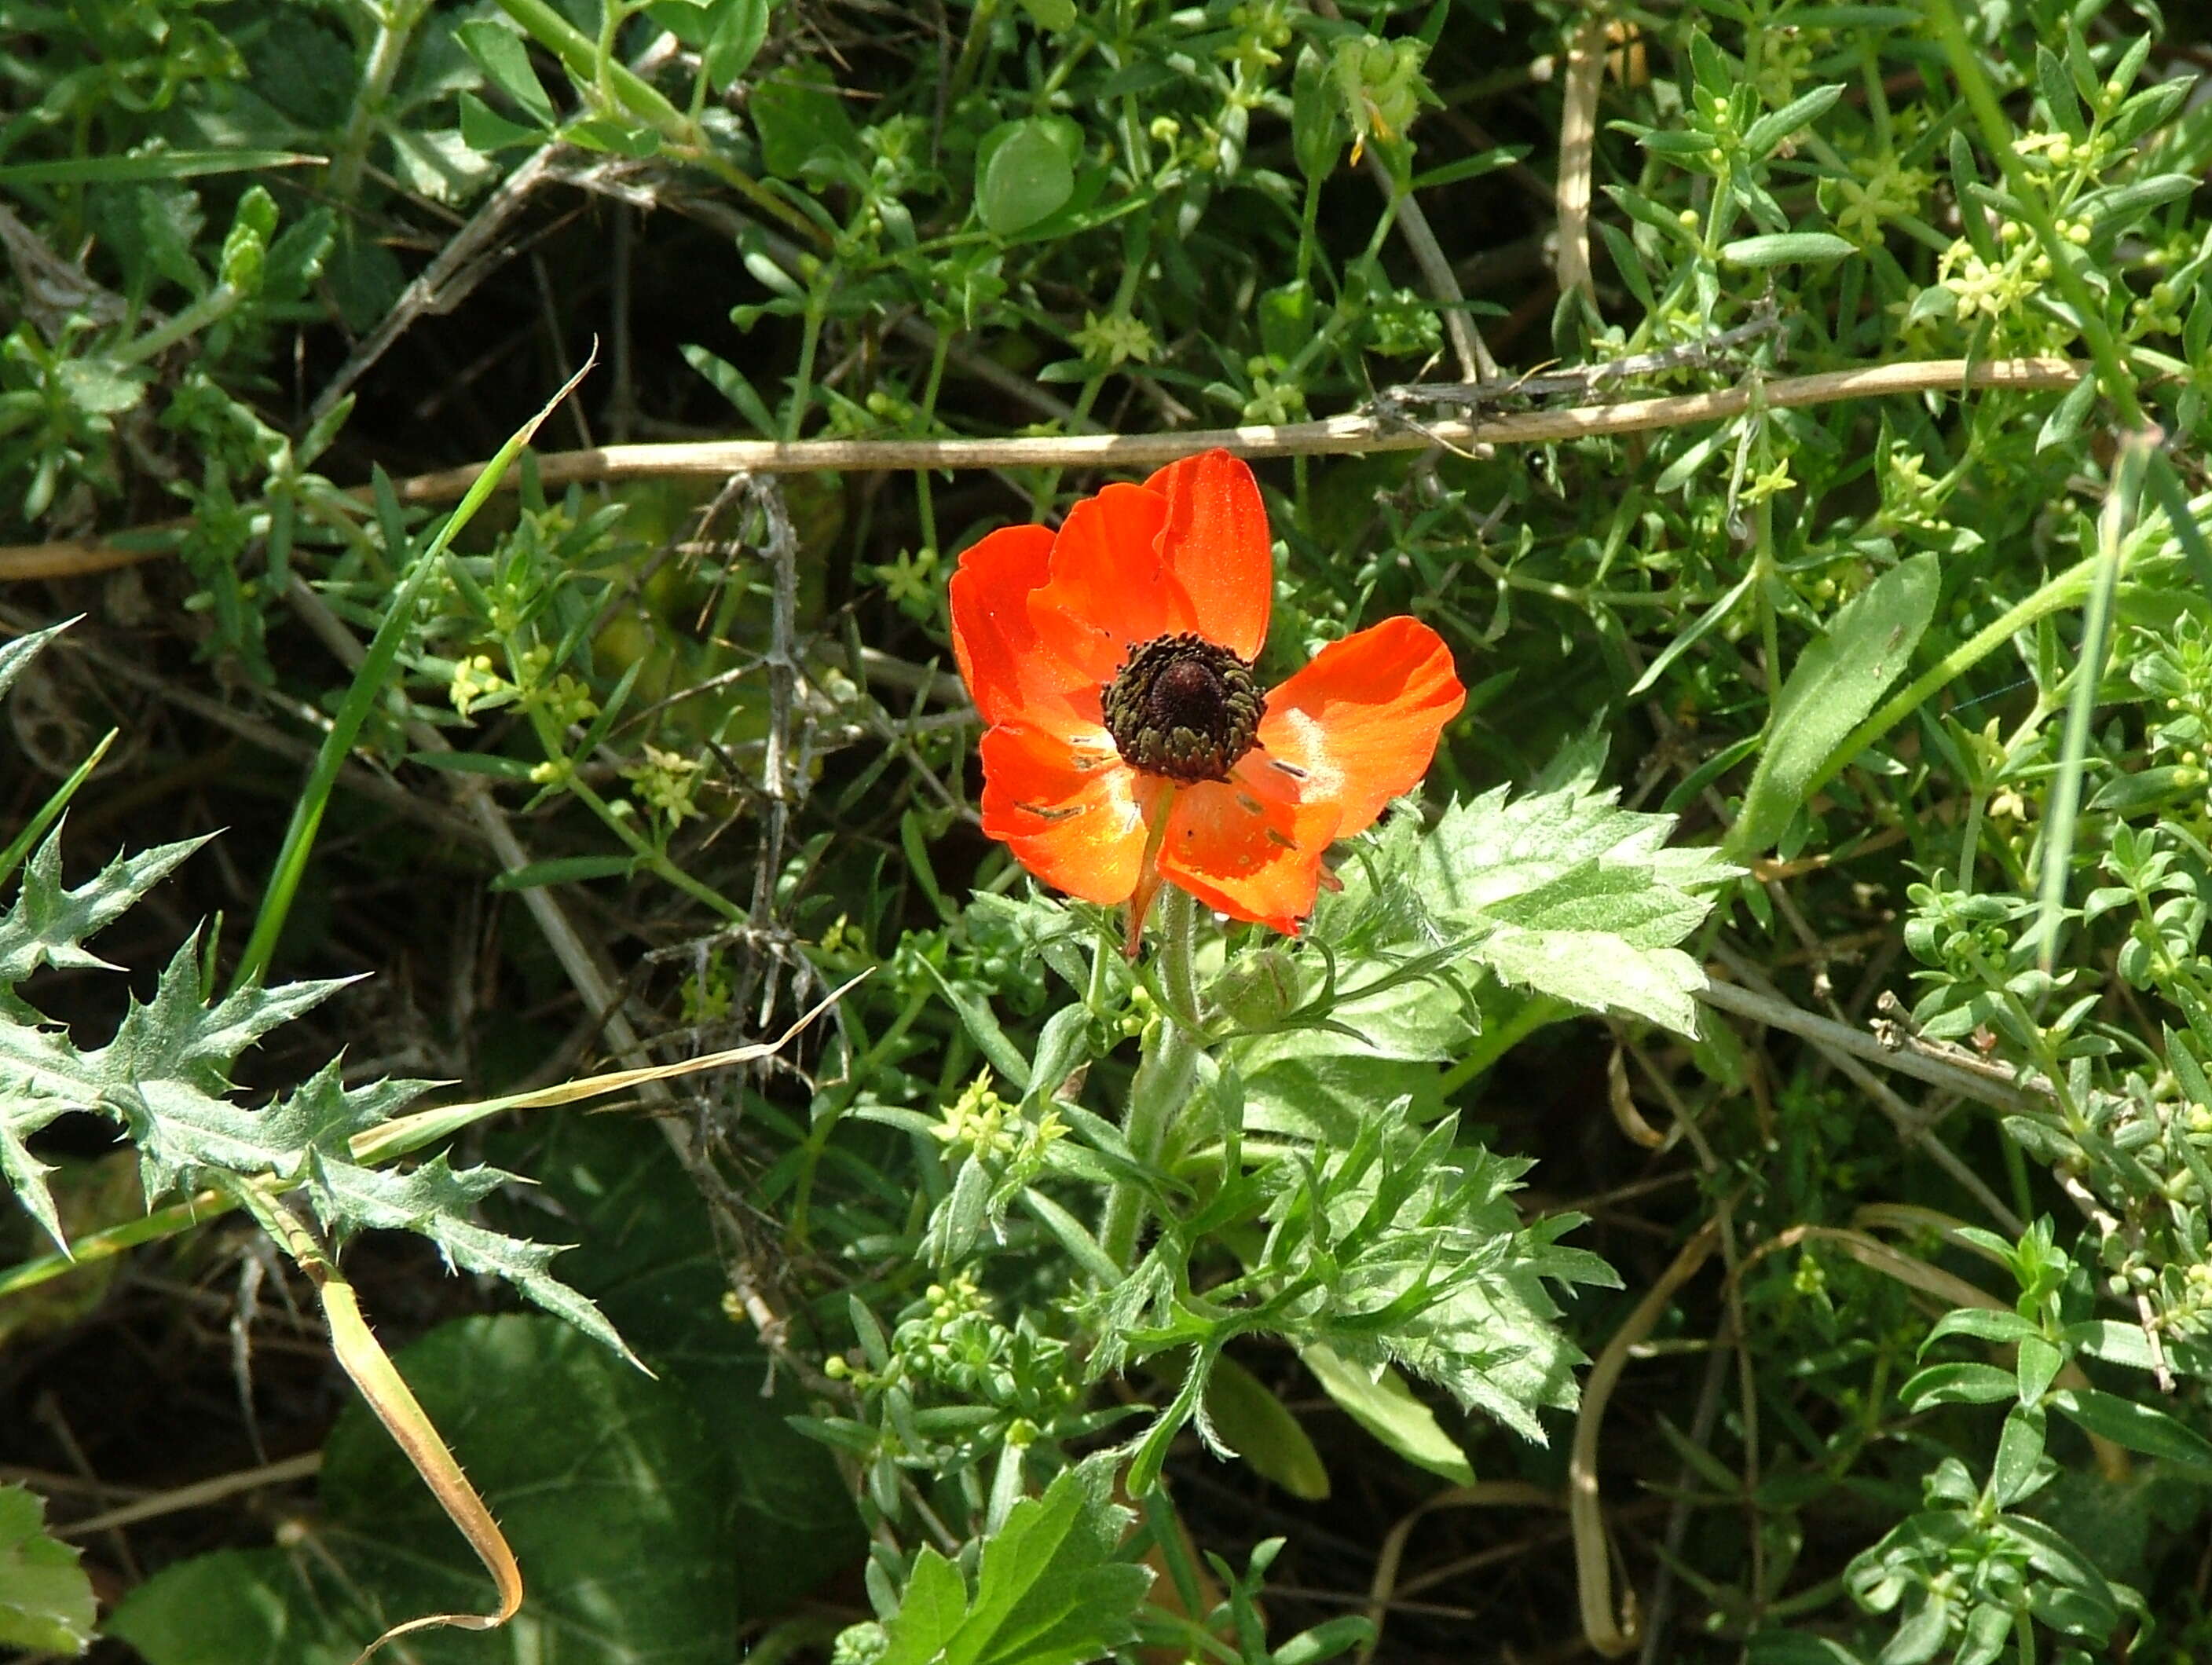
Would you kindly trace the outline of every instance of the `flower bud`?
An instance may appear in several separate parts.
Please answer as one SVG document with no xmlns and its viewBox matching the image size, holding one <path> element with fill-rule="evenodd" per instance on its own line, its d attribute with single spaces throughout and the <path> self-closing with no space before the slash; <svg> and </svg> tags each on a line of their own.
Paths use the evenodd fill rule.
<svg viewBox="0 0 2212 1665">
<path fill-rule="evenodd" d="M 1266 1030 L 1279 1023 L 1301 1004 L 1301 979 L 1294 954 L 1280 945 L 1272 944 L 1237 957 L 1213 982 L 1208 991 L 1213 1002 L 1240 1028 Z"/>
</svg>

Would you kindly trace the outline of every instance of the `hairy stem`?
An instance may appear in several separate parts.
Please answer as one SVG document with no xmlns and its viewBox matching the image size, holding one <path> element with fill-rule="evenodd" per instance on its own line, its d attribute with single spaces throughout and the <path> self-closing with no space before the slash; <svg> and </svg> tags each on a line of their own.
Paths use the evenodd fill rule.
<svg viewBox="0 0 2212 1665">
<path fill-rule="evenodd" d="M 1194 982 L 1192 964 L 1196 908 L 1191 896 L 1170 885 L 1162 899 L 1158 963 L 1170 1006 L 1149 1039 L 1131 1090 L 1123 1129 L 1134 1158 L 1148 1166 L 1158 1158 L 1170 1127 L 1188 1100 L 1199 1049 Z M 1099 1232 L 1101 1245 L 1117 1267 L 1131 1267 L 1145 1212 L 1145 1190 L 1139 1181 L 1117 1180 L 1109 1195 Z"/>
</svg>

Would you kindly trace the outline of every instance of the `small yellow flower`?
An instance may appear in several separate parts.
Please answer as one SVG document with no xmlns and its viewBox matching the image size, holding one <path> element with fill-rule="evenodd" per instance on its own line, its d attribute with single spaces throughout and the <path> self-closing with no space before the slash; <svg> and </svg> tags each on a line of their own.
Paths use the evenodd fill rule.
<svg viewBox="0 0 2212 1665">
<path fill-rule="evenodd" d="M 1144 320 L 1122 314 L 1111 314 L 1103 318 L 1087 311 L 1085 326 L 1070 337 L 1088 363 L 1111 368 L 1128 360 L 1149 363 L 1158 351 L 1158 343 Z"/>
<path fill-rule="evenodd" d="M 639 798 L 668 821 L 672 827 L 702 813 L 692 801 L 692 794 L 704 765 L 699 761 L 647 744 L 643 762 L 626 767 L 622 773 L 632 784 Z"/>
<path fill-rule="evenodd" d="M 473 710 L 506 703 L 513 699 L 517 690 L 499 674 L 490 655 L 481 653 L 462 659 L 456 664 L 449 686 L 449 698 L 458 714 L 465 717 Z"/>
</svg>

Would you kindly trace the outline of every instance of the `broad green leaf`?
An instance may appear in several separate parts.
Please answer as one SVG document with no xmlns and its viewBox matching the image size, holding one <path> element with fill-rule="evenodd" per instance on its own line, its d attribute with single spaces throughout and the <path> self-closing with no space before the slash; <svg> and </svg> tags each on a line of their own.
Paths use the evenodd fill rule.
<svg viewBox="0 0 2212 1665">
<path fill-rule="evenodd" d="M 66 360 L 58 367 L 58 378 L 73 405 L 86 415 L 113 416 L 135 408 L 143 399 L 152 379 L 151 373 L 137 367 L 117 366 L 98 358 Z"/>
<path fill-rule="evenodd" d="M 2018 1381 L 2014 1373 L 1995 1365 L 1978 1363 L 1959 1363 L 1934 1365 L 1917 1372 L 1898 1390 L 1900 1401 L 1915 1412 L 1931 1405 L 1955 1402 L 1990 1403 L 2018 1399 Z"/>
<path fill-rule="evenodd" d="M 781 70 L 753 88 L 746 108 L 760 137 L 763 161 L 769 173 L 793 180 L 806 175 L 837 173 L 841 162 L 848 162 L 860 152 L 860 137 L 843 104 L 818 64 Z"/>
<path fill-rule="evenodd" d="M 1838 612 L 1827 631 L 1802 653 L 1776 697 L 1766 742 L 1736 823 L 1723 848 L 1736 859 L 1764 852 L 1779 839 L 1796 810 L 1851 759 L 1838 750 L 1906 667 L 1934 613 L 1942 578 L 1937 556 L 1924 552 L 1899 564 Z"/>
<path fill-rule="evenodd" d="M 1948 1335 L 1961 1334 L 1978 1340 L 2002 1345 L 2017 1345 L 2022 1339 L 2040 1334 L 2036 1326 L 2008 1309 L 1960 1308 L 1944 1315 L 1931 1329 L 1918 1350 L 1923 1356 L 1939 1340 Z"/>
<path fill-rule="evenodd" d="M 1205 1410 L 1221 1441 L 1260 1474 L 1295 1497 L 1310 1501 L 1328 1498 L 1331 1490 L 1328 1474 L 1304 1428 L 1269 1387 L 1225 1353 L 1216 1359 L 1205 1387 Z"/>
<path fill-rule="evenodd" d="M 506 1630 L 481 1635 L 450 1631 L 409 1638 L 406 1648 L 428 1665 L 557 1660 L 578 1665 L 720 1665 L 735 1656 L 744 1595 L 732 1577 L 724 1449 L 698 1418 L 684 1392 L 629 1369 L 560 1324 L 510 1315 L 450 1322 L 397 1355 L 399 1368 L 501 1522 L 529 1581 L 522 1611 Z M 489 1584 L 420 1479 L 364 1406 L 355 1402 L 342 1415 L 325 1448 L 320 1513 L 309 1543 L 187 1560 L 155 1576 L 118 1606 L 108 1626 L 155 1665 L 343 1665 L 386 1626 L 430 1611 L 469 1611 L 489 1601 Z"/>
<path fill-rule="evenodd" d="M 1134 1638 L 1134 1613 L 1152 1580 L 1148 1569 L 1121 1559 L 1118 1547 L 1132 1516 L 1111 1500 L 1115 1458 L 1108 1452 L 1057 1476 L 1040 1497 L 1016 1504 L 1000 1530 L 983 1543 L 973 1598 L 957 1567 L 930 1547 L 922 1550 L 901 1609 L 883 1623 L 888 1644 L 875 1665 L 1085 1665 Z"/>
<path fill-rule="evenodd" d="M 1431 1409 L 1415 1396 L 1395 1370 L 1386 1366 L 1378 1376 L 1349 1364 L 1328 1346 L 1316 1343 L 1301 1350 L 1302 1358 L 1328 1396 L 1378 1441 L 1408 1461 L 1461 1485 L 1474 1484 L 1474 1474 L 1464 1451 L 1443 1431 Z"/>
<path fill-rule="evenodd" d="M 1315 46 L 1308 45 L 1302 48 L 1295 67 L 1292 86 L 1291 131 L 1293 156 L 1302 173 L 1310 181 L 1326 177 L 1334 170 L 1342 152 L 1346 131 L 1341 99 L 1329 73 L 1327 61 Z"/>
<path fill-rule="evenodd" d="M 748 1617 L 780 1610 L 799 1600 L 866 1547 L 860 1522 L 830 1453 L 792 1427 L 787 1419 L 807 1407 L 787 1372 L 775 1373 L 750 1326 L 732 1321 L 722 1304 L 729 1285 L 705 1202 L 658 1127 L 640 1118 L 567 1113 L 521 1121 L 487 1136 L 486 1156 L 499 1166 L 528 1172 L 539 1182 L 526 1188 L 512 1188 L 486 1202 L 492 1223 L 519 1234 L 555 1210 L 578 1245 L 562 1261 L 565 1278 L 599 1306 L 661 1382 L 686 1395 L 716 1448 L 729 1456 L 726 1508 L 733 1519 L 733 1556 L 740 1601 Z"/>
<path fill-rule="evenodd" d="M 1991 1471 L 1991 1488 L 2000 1507 L 2009 1507 L 2038 1488 L 2045 1443 L 2045 1419 L 2042 1411 L 2022 1407 L 2015 1408 L 2003 1425 Z"/>
<path fill-rule="evenodd" d="M 735 367 L 702 346 L 686 343 L 678 349 L 687 363 L 715 387 L 750 424 L 756 434 L 771 438 L 779 431 L 774 416 L 748 378 Z"/>
<path fill-rule="evenodd" d="M 1812 89 L 1780 108 L 1759 118 L 1745 133 L 1744 146 L 1753 155 L 1764 159 L 1784 140 L 1815 120 L 1836 103 L 1845 89 L 1842 83 L 1832 83 Z"/>
<path fill-rule="evenodd" d="M 544 131 L 514 122 L 493 110 L 474 94 L 464 92 L 459 99 L 459 131 L 465 143 L 472 149 L 487 156 L 506 149 L 544 143 L 548 136 Z"/>
<path fill-rule="evenodd" d="M 725 92 L 750 67 L 765 39 L 774 0 L 665 0 L 645 9 L 651 19 L 701 52 L 708 82 L 716 93 Z"/>
<path fill-rule="evenodd" d="M 1073 162 L 1067 139 L 1048 122 L 1035 118 L 1000 125 L 978 147 L 975 198 L 983 227 L 995 236 L 1013 236 L 1048 217 L 1067 204 L 1075 191 Z"/>
<path fill-rule="evenodd" d="M 19 1485 L 0 1485 L 0 1644 L 33 1653 L 73 1656 L 83 1653 L 92 1639 L 97 1609 L 89 1580 L 78 1564 L 78 1551 L 56 1540 L 44 1531 L 44 1500 Z"/>
<path fill-rule="evenodd" d="M 2018 1345 L 2015 1364 L 2021 1404 L 2027 1407 L 2039 1403 L 2062 1367 L 2063 1359 L 2058 1349 L 2039 1335 L 2023 1338 Z"/>
</svg>

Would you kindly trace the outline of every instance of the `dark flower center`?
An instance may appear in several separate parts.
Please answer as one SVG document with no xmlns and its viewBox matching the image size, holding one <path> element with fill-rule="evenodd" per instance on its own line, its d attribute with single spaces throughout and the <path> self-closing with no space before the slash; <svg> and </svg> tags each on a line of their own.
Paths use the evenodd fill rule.
<svg viewBox="0 0 2212 1665">
<path fill-rule="evenodd" d="M 1182 633 L 1132 646 L 1122 666 L 1103 694 L 1103 720 L 1122 758 L 1137 769 L 1187 783 L 1226 780 L 1232 766 L 1252 748 L 1265 704 L 1253 681 L 1251 666 L 1231 651 L 1195 634 Z"/>
</svg>

